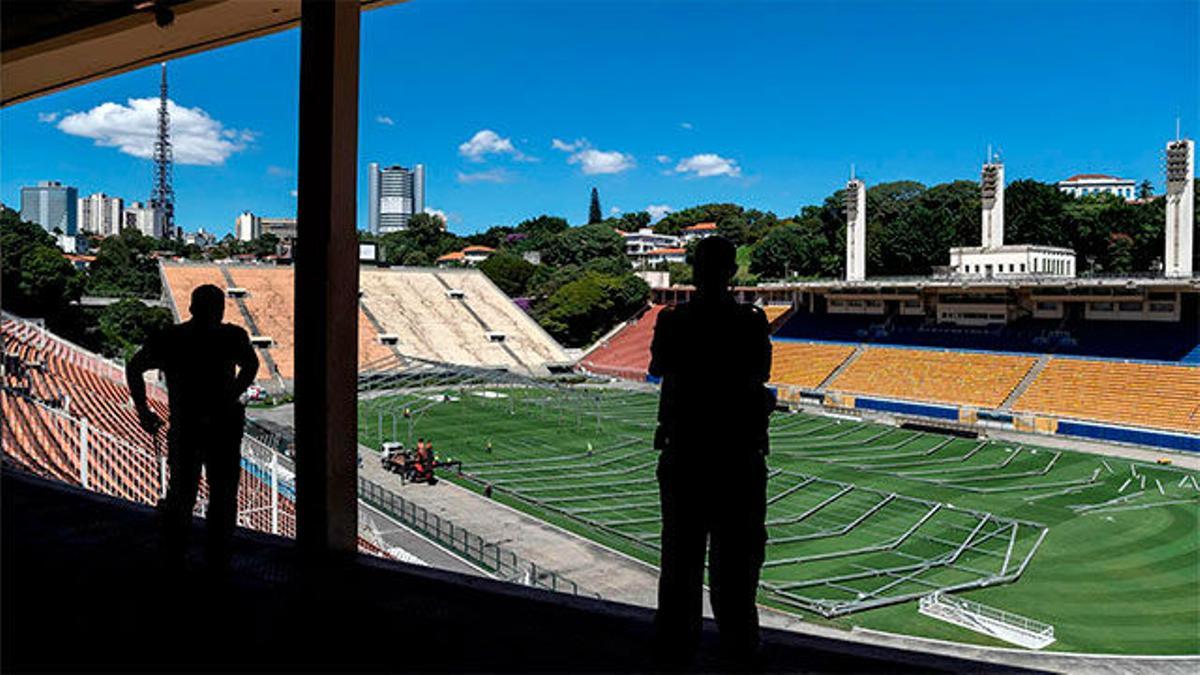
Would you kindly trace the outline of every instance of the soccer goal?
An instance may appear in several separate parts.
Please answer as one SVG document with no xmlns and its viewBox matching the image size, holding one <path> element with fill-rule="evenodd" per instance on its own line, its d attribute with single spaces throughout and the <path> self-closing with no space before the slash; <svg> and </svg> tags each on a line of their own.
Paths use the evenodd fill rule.
<svg viewBox="0 0 1200 675">
<path fill-rule="evenodd" d="M 1031 649 L 1041 649 L 1055 642 L 1054 629 L 1051 625 L 984 605 L 980 603 L 938 592 L 921 597 L 919 604 L 919 612 L 924 615 L 947 622 L 1014 644 Z"/>
</svg>

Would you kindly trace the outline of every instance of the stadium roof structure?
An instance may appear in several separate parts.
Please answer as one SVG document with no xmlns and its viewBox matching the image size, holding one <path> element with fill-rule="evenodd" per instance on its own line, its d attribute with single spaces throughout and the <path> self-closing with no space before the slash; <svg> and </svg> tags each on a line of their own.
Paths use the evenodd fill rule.
<svg viewBox="0 0 1200 675">
<path fill-rule="evenodd" d="M 166 0 L 133 2 L 129 0 L 39 0 L 35 2 L 5 2 L 0 5 L 1 45 L 0 86 L 2 105 L 6 106 L 167 60 L 179 58 L 296 27 L 300 24 L 302 3 L 298 0 L 262 0 L 251 2 L 232 0 Z M 407 0 L 358 0 L 365 10 L 399 3 Z"/>
</svg>

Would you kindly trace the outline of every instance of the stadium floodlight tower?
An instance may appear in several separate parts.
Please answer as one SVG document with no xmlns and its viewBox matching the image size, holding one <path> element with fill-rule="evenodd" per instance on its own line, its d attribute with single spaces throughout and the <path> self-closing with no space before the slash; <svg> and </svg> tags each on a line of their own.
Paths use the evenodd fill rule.
<svg viewBox="0 0 1200 675">
<path fill-rule="evenodd" d="M 866 202 L 865 183 L 853 177 L 853 170 L 852 176 L 846 186 L 844 198 L 847 225 L 846 242 L 846 281 L 861 281 L 865 279 Z"/>
<path fill-rule="evenodd" d="M 1194 231 L 1195 227 L 1194 196 L 1195 143 L 1191 139 L 1176 139 L 1166 145 L 1166 171 L 1165 276 L 1170 277 L 1190 277 L 1194 275 L 1193 262 Z"/>
<path fill-rule="evenodd" d="M 983 165 L 981 176 L 982 218 L 981 247 L 991 249 L 997 249 L 1003 247 L 1004 231 L 1004 164 L 994 160 L 989 150 L 988 162 Z"/>
</svg>

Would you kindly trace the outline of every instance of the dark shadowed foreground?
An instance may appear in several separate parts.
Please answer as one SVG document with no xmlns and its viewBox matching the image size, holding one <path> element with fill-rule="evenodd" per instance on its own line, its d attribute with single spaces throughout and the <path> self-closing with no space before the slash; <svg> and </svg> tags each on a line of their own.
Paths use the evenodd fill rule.
<svg viewBox="0 0 1200 675">
<path fill-rule="evenodd" d="M 650 668 L 653 611 L 626 605 L 559 594 L 359 555 L 318 564 L 302 564 L 291 541 L 241 530 L 234 540 L 232 571 L 225 581 L 213 581 L 194 571 L 170 580 L 161 571 L 155 515 L 151 509 L 29 476 L 5 467 L 2 487 L 3 671 L 60 670 L 144 671 L 233 669 L 244 670 L 638 671 Z M 997 666 L 764 630 L 764 656 L 770 670 L 863 672 L 1000 670 Z M 700 667 L 717 670 L 715 628 L 707 621 L 701 638 Z M 198 543 L 189 554 L 194 563 L 203 558 Z"/>
</svg>

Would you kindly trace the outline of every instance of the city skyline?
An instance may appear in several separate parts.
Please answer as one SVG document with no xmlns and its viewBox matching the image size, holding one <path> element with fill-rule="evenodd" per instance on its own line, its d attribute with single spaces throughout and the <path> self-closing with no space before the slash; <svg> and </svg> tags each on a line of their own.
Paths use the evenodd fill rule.
<svg viewBox="0 0 1200 675">
<path fill-rule="evenodd" d="M 1185 136 L 1195 136 L 1200 66 L 1176 55 L 1197 52 L 1197 38 L 1180 15 L 1198 13 L 1193 3 L 1112 4 L 1089 8 L 1088 32 L 1071 29 L 1071 4 L 998 6 L 755 4 L 746 9 L 708 2 L 679 13 L 677 3 L 552 6 L 536 2 L 498 8 L 419 1 L 363 14 L 358 227 L 368 229 L 367 162 L 427 166 L 427 206 L 446 215 L 451 230 L 461 234 L 546 213 L 584 222 L 589 188 L 598 187 L 606 214 L 727 200 L 788 216 L 842 187 L 852 162 L 868 185 L 907 178 L 927 184 L 973 178 L 989 142 L 1002 149 L 1010 181 L 1027 177 L 1053 183 L 1077 173 L 1108 173 L 1162 187 L 1161 148 L 1180 116 Z M 297 33 L 292 31 L 171 63 L 178 219 L 183 228 L 229 233 L 239 212 L 294 215 Z M 1 163 L 0 199 L 16 209 L 20 187 L 45 179 L 143 202 L 149 195 L 153 167 L 143 148 L 152 135 L 158 70 L 155 66 L 8 108 L 0 114 Z M 554 64 L 505 43 L 538 39 L 555 55 Z M 411 57 L 406 85 L 399 89 L 387 64 L 403 52 Z M 228 74 L 218 83 L 202 76 L 215 70 Z M 410 23 L 424 26 L 421 35 L 404 33 Z M 144 117 L 150 122 L 143 135 L 134 128 Z M 854 48 L 844 45 L 852 26 Z"/>
</svg>

